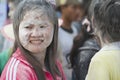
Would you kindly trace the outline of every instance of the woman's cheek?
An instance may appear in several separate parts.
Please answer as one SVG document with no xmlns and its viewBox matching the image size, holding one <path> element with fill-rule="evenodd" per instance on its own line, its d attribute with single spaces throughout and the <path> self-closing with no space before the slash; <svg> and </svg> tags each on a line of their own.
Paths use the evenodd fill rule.
<svg viewBox="0 0 120 80">
<path fill-rule="evenodd" d="M 27 31 L 23 29 L 23 30 L 20 31 L 20 41 L 23 46 L 26 46 L 29 42 L 29 40 L 30 32 Z"/>
<path fill-rule="evenodd" d="M 52 42 L 53 38 L 53 34 L 54 30 L 51 28 L 52 29 L 48 28 L 44 33 L 45 39 L 45 41 L 49 44 Z"/>
</svg>

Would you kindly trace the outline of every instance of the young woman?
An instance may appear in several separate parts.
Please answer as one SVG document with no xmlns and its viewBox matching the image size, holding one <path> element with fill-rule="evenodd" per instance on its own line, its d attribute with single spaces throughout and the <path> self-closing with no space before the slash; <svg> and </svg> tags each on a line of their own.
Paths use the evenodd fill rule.
<svg viewBox="0 0 120 80">
<path fill-rule="evenodd" d="M 102 49 L 97 53 L 95 55 L 92 59 L 90 65 L 87 77 L 86 76 L 86 80 L 120 80 L 120 1 L 118 0 L 110 0 L 106 1 L 101 4 L 97 4 L 94 10 L 93 23 L 95 31 L 95 32 L 100 39 L 100 41 L 102 45 Z"/>
<path fill-rule="evenodd" d="M 44 0 L 23 0 L 18 6 L 15 12 L 14 17 L 13 23 L 15 38 L 15 43 L 14 47 L 13 54 L 9 60 L 1 76 L 1 80 L 65 80 L 64 74 L 60 63 L 59 62 L 56 58 L 57 36 L 58 32 L 57 19 L 55 11 L 52 4 L 49 1 L 49 3 Z"/>
</svg>

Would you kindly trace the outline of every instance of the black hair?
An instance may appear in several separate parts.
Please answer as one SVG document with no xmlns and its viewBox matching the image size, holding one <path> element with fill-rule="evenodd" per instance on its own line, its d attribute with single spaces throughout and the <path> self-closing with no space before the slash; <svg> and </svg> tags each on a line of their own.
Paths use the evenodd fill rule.
<svg viewBox="0 0 120 80">
<path fill-rule="evenodd" d="M 96 31 L 96 32 L 100 32 L 100 36 L 102 37 L 102 40 L 104 43 L 106 39 L 108 42 L 113 42 L 120 41 L 120 1 L 118 0 L 109 0 L 107 1 L 103 2 L 105 3 L 100 3 L 95 6 L 94 13 L 94 17 L 93 21 L 94 27 Z"/>
<path fill-rule="evenodd" d="M 87 31 L 87 25 L 83 25 L 80 32 L 74 39 L 72 48 L 70 54 L 70 60 L 72 69 L 76 64 L 75 61 L 76 61 L 76 57 L 80 52 L 79 53 L 79 48 L 83 46 L 86 40 L 87 41 L 89 39 L 94 37 L 94 35 L 93 35 L 88 32 Z M 92 29 L 92 28 L 91 27 L 91 29 Z"/>
</svg>

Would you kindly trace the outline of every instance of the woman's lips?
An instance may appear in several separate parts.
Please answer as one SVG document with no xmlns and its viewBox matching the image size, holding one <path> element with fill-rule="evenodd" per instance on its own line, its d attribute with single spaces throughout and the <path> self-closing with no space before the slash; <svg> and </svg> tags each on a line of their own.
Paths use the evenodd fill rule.
<svg viewBox="0 0 120 80">
<path fill-rule="evenodd" d="M 31 40 L 30 43 L 35 44 L 40 44 L 45 40 Z"/>
</svg>

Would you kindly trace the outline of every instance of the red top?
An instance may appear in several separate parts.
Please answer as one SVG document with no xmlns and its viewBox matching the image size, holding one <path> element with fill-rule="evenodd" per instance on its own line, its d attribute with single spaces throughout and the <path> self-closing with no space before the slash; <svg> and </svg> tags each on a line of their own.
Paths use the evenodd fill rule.
<svg viewBox="0 0 120 80">
<path fill-rule="evenodd" d="M 1 78 L 0 80 L 38 80 L 35 72 L 33 69 L 33 68 L 24 58 L 21 54 L 20 50 L 18 48 L 17 50 L 12 56 L 9 60 L 4 69 L 2 73 Z M 50 72 L 49 72 L 45 70 L 44 70 L 46 78 L 46 80 L 53 80 L 53 78 Z M 62 67 L 60 63 L 58 61 L 57 63 L 58 67 L 63 77 L 63 80 L 66 80 L 65 75 L 64 75 Z M 56 76 L 56 79 L 58 80 L 62 80 L 62 78 L 58 76 Z"/>
</svg>

